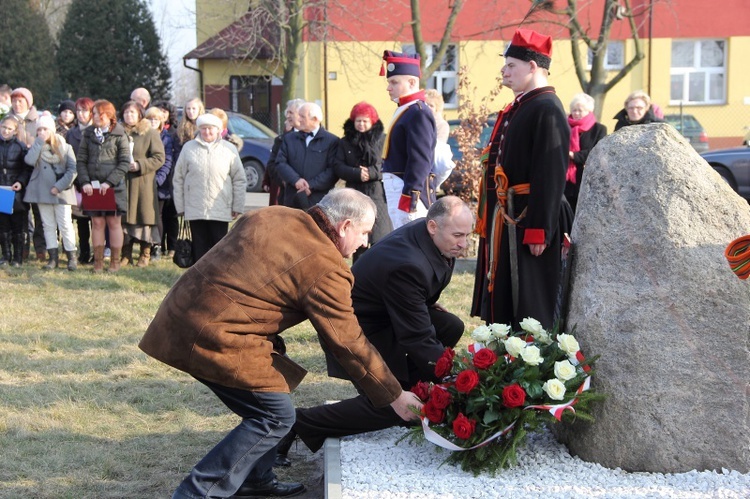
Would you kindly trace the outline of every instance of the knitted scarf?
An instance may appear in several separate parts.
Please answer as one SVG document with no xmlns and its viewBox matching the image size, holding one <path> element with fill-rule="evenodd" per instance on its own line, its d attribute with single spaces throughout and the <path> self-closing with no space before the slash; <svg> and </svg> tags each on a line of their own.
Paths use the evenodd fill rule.
<svg viewBox="0 0 750 499">
<path fill-rule="evenodd" d="M 592 113 L 590 113 L 578 120 L 573 119 L 572 116 L 568 116 L 568 121 L 571 128 L 570 141 L 570 151 L 575 152 L 580 151 L 580 134 L 589 130 L 593 127 L 596 122 L 596 116 Z M 577 166 L 571 158 L 569 161 L 568 169 L 566 175 L 566 181 L 576 184 L 576 178 Z"/>
</svg>

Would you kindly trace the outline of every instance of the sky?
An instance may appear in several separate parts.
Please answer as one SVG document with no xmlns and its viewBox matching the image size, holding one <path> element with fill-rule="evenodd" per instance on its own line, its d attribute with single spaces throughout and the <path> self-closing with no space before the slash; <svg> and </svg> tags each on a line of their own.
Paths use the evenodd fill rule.
<svg viewBox="0 0 750 499">
<path fill-rule="evenodd" d="M 162 41 L 162 46 L 167 56 L 172 73 L 173 93 L 173 103 L 178 106 L 182 106 L 188 100 L 198 95 L 198 80 L 196 72 L 184 68 L 182 57 L 196 46 L 195 17 L 195 0 L 150 0 L 150 6 L 154 17 L 154 21 Z M 194 60 L 187 63 L 192 66 L 197 66 Z"/>
</svg>

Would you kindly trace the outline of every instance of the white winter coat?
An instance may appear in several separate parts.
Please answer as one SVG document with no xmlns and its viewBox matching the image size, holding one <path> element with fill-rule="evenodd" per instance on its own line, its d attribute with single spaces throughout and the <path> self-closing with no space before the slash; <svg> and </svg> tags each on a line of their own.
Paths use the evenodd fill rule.
<svg viewBox="0 0 750 499">
<path fill-rule="evenodd" d="M 233 212 L 240 213 L 244 211 L 246 185 L 245 171 L 235 146 L 221 139 L 209 144 L 199 137 L 186 143 L 181 152 L 174 171 L 173 183 L 175 208 L 178 214 L 184 214 L 186 220 L 198 220 L 231 221 Z"/>
</svg>

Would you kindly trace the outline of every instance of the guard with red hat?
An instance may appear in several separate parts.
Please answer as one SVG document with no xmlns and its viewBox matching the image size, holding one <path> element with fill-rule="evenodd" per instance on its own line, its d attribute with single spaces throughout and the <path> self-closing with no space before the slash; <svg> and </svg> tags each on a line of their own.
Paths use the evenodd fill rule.
<svg viewBox="0 0 750 499">
<path fill-rule="evenodd" d="M 501 113 L 483 155 L 484 174 L 481 187 L 476 230 L 481 236 L 480 240 L 472 314 L 490 323 L 509 324 L 516 329 L 525 317 L 532 317 L 540 321 L 545 328 L 551 328 L 556 318 L 555 309 L 561 272 L 562 245 L 572 219 L 572 211 L 563 196 L 567 166 L 570 128 L 561 102 L 547 82 L 551 60 L 552 42 L 550 37 L 528 29 L 517 29 L 504 55 L 505 63 L 502 69 L 503 85 L 510 88 L 516 97 Z"/>
<path fill-rule="evenodd" d="M 385 51 L 380 75 L 387 77 L 389 95 L 398 105 L 390 124 L 383 152 L 383 181 L 388 209 L 394 230 L 412 220 L 426 216 L 427 208 L 435 201 L 434 177 L 431 173 L 436 142 L 436 127 L 433 114 L 425 102 L 424 91 L 419 88 L 419 80 L 421 73 L 419 56 Z"/>
</svg>

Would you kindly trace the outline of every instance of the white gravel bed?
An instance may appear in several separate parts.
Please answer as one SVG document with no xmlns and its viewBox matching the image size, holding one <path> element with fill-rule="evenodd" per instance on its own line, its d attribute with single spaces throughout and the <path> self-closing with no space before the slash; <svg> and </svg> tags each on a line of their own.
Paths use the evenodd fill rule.
<svg viewBox="0 0 750 499">
<path fill-rule="evenodd" d="M 519 463 L 516 467 L 500 472 L 494 477 L 488 475 L 476 477 L 451 464 L 442 464 L 447 452 L 427 442 L 417 445 L 405 440 L 395 443 L 407 430 L 399 427 L 341 439 L 341 497 L 345 499 L 467 499 L 500 498 L 623 498 L 677 498 L 682 499 L 709 498 L 750 499 L 750 475 L 728 470 L 717 472 L 691 472 L 675 474 L 649 473 L 630 473 L 619 469 L 609 469 L 571 456 L 565 446 L 557 442 L 549 432 L 530 435 L 526 446 L 518 452 Z"/>
</svg>

